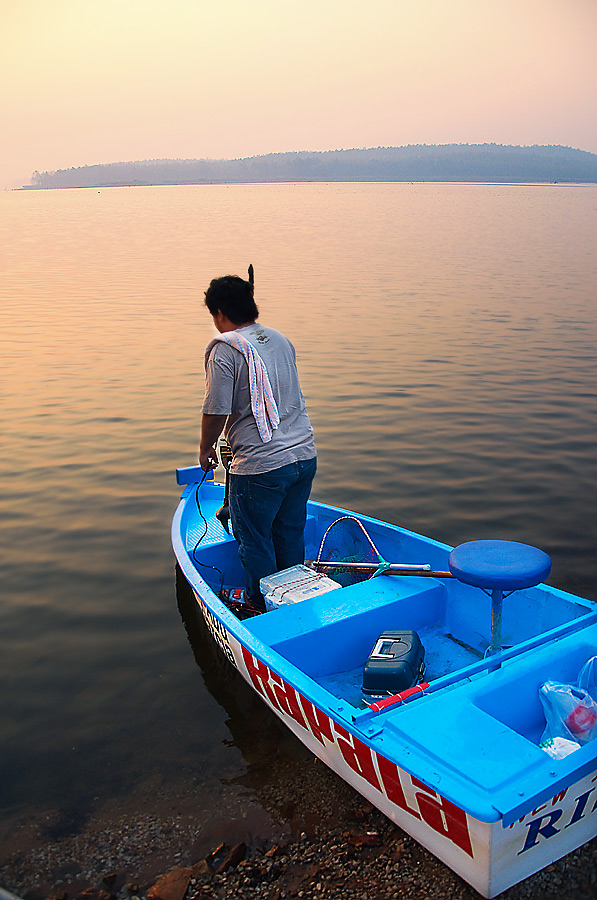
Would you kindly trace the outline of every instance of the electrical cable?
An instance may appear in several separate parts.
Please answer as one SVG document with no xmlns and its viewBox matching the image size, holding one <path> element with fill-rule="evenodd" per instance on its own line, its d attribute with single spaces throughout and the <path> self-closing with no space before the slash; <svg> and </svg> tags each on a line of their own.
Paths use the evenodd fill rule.
<svg viewBox="0 0 597 900">
<path fill-rule="evenodd" d="M 191 554 L 193 560 L 197 565 L 214 570 L 221 576 L 220 591 L 219 589 L 218 596 L 221 594 L 224 582 L 224 573 L 216 566 L 205 563 L 196 557 L 196 552 L 199 546 L 204 539 L 208 531 L 209 527 L 208 523 L 202 511 L 199 499 L 199 492 L 209 472 L 205 471 L 201 480 L 197 485 L 195 492 L 195 498 L 198 512 L 204 524 L 204 529 L 202 534 L 195 544 Z"/>
<path fill-rule="evenodd" d="M 191 553 L 191 557 L 197 566 L 201 566 L 205 568 L 211 569 L 216 572 L 221 576 L 220 586 L 217 596 L 231 612 L 241 618 L 246 618 L 254 615 L 261 614 L 264 610 L 256 608 L 249 604 L 233 601 L 229 602 L 224 599 L 223 594 L 225 575 L 223 571 L 217 567 L 213 565 L 205 563 L 196 557 L 196 551 L 208 532 L 209 526 L 201 508 L 199 497 L 200 490 L 209 472 L 205 471 L 201 480 L 197 485 L 195 491 L 195 499 L 198 512 L 204 524 L 204 528 L 203 532 L 197 541 Z"/>
</svg>

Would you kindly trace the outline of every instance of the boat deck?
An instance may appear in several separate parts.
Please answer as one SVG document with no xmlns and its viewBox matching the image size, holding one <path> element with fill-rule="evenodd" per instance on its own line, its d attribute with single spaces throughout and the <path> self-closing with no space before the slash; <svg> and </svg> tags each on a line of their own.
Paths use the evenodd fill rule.
<svg viewBox="0 0 597 900">
<path fill-rule="evenodd" d="M 385 630 L 413 630 L 418 632 L 424 646 L 428 682 L 461 671 L 465 675 L 468 668 L 484 658 L 490 641 L 491 599 L 480 590 L 452 580 L 444 581 L 426 577 L 386 575 L 278 609 L 246 621 L 245 626 L 255 637 L 321 685 L 354 705 L 361 706 L 360 687 L 363 667 L 379 635 Z M 587 614 L 586 604 L 568 595 L 550 596 L 550 603 L 538 604 L 541 588 L 534 588 L 530 597 L 528 591 L 519 591 L 505 601 L 503 619 L 504 647 L 522 645 L 539 635 L 552 633 Z"/>
<path fill-rule="evenodd" d="M 542 587 L 512 594 L 504 609 L 504 634 L 513 646 L 498 657 L 483 658 L 489 642 L 491 599 L 477 589 L 453 581 L 441 582 L 414 576 L 384 576 L 278 609 L 243 623 L 252 634 L 278 655 L 280 674 L 334 715 L 351 722 L 365 741 L 373 738 L 386 755 L 433 786 L 441 779 L 443 793 L 484 822 L 499 814 L 508 824 L 541 800 L 554 796 L 569 784 L 572 774 L 585 774 L 594 767 L 594 750 L 589 744 L 566 759 L 555 761 L 539 747 L 545 720 L 538 689 L 544 681 L 574 682 L 583 663 L 597 652 L 596 614 L 584 601 L 548 588 L 550 603 L 542 602 Z M 397 704 L 374 714 L 363 702 L 361 692 L 363 666 L 380 632 L 391 629 L 418 631 L 426 652 L 428 691 L 403 704 Z M 528 604 L 534 603 L 532 616 Z"/>
<path fill-rule="evenodd" d="M 432 681 L 449 674 L 453 671 L 463 669 L 479 660 L 482 656 L 478 653 L 465 647 L 451 636 L 443 633 L 437 629 L 429 627 L 421 629 L 418 633 L 425 650 L 425 680 Z M 367 703 L 364 699 L 361 691 L 363 679 L 363 663 L 349 670 L 319 676 L 314 679 L 333 695 L 345 700 L 356 708 L 367 708 Z"/>
</svg>

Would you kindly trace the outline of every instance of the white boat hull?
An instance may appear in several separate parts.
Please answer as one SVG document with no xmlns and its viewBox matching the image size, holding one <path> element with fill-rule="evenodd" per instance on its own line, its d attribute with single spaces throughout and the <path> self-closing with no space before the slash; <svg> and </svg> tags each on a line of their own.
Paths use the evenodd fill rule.
<svg viewBox="0 0 597 900">
<path fill-rule="evenodd" d="M 267 705 L 308 749 L 397 825 L 464 879 L 484 897 L 492 898 L 595 837 L 597 826 L 597 772 L 592 773 L 557 794 L 507 827 L 500 820 L 489 823 L 476 819 L 388 760 L 348 731 L 341 723 L 328 716 L 244 647 L 211 612 L 198 593 L 194 593 L 207 627 L 222 652 Z"/>
</svg>

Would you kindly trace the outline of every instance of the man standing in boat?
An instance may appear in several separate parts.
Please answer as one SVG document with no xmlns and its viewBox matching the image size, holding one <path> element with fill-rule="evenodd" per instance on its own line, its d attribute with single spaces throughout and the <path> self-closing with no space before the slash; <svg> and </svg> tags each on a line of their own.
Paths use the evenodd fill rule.
<svg viewBox="0 0 597 900">
<path fill-rule="evenodd" d="M 220 334 L 207 346 L 205 356 L 206 390 L 202 413 L 199 461 L 205 471 L 215 467 L 217 460 L 215 445 L 223 431 L 234 455 L 230 466 L 230 510 L 233 532 L 239 546 L 239 555 L 246 577 L 246 604 L 262 611 L 266 608 L 258 581 L 265 576 L 304 562 L 304 533 L 307 503 L 316 469 L 316 452 L 312 428 L 299 382 L 294 347 L 283 334 L 258 322 L 258 309 L 255 303 L 251 267 L 249 271 L 250 282 L 233 275 L 214 279 L 205 294 L 205 303 Z"/>
</svg>

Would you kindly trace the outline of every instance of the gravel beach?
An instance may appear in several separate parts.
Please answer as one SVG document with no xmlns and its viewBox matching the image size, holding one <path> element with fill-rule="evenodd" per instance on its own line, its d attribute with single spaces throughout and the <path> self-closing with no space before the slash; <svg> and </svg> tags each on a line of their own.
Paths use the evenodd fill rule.
<svg viewBox="0 0 597 900">
<path fill-rule="evenodd" d="M 55 841 L 46 840 L 42 823 L 23 825 L 0 845 L 0 885 L 20 897 L 32 900 L 84 898 L 88 900 L 128 900 L 133 897 L 155 900 L 211 900 L 218 898 L 277 900 L 284 898 L 333 898 L 423 900 L 478 900 L 479 895 L 465 882 L 372 807 L 339 778 L 307 754 L 276 766 L 274 775 L 260 791 L 259 802 L 249 793 L 245 806 L 224 815 L 219 807 L 198 818 L 193 811 L 193 798 L 156 796 L 153 811 L 148 797 L 143 810 L 118 817 L 118 806 L 106 809 L 79 832 Z M 570 900 L 589 900 L 597 895 L 597 839 L 500 895 L 506 900 L 537 900 L 554 897 Z M 298 764 L 302 778 L 296 778 Z"/>
</svg>

